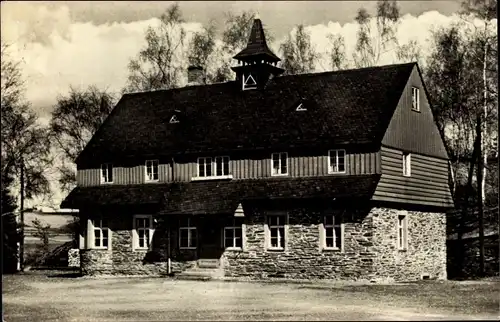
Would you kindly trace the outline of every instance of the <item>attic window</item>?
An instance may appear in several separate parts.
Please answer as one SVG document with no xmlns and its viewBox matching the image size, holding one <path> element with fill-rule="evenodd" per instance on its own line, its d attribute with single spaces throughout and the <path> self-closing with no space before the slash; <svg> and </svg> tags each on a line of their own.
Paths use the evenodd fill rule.
<svg viewBox="0 0 500 322">
<path fill-rule="evenodd" d="M 297 106 L 296 111 L 307 111 L 307 108 L 304 107 L 302 103 L 301 103 Z"/>
<path fill-rule="evenodd" d="M 249 74 L 248 77 L 245 77 L 245 75 L 243 75 L 242 80 L 242 89 L 244 90 L 255 89 L 257 88 L 257 84 L 255 80 L 251 74 Z"/>
<path fill-rule="evenodd" d="M 417 112 L 420 111 L 420 100 L 419 89 L 416 87 L 412 87 L 412 110 L 417 111 Z"/>
<path fill-rule="evenodd" d="M 169 123 L 173 124 L 178 123 L 179 123 L 179 121 L 176 115 L 173 115 L 170 120 Z"/>
</svg>

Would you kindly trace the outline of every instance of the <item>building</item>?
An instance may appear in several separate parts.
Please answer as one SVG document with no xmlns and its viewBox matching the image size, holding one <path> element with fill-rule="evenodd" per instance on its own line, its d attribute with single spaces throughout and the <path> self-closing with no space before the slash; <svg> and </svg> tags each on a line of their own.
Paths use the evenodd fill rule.
<svg viewBox="0 0 500 322">
<path fill-rule="evenodd" d="M 433 118 L 419 68 L 415 63 L 322 73 L 282 76 L 279 59 L 267 46 L 261 21 L 255 18 L 247 47 L 235 56 L 236 81 L 209 85 L 192 85 L 201 73 L 199 68 L 189 68 L 190 87 L 125 94 L 77 159 L 78 185 L 62 203 L 62 207 L 79 209 L 82 223 L 81 240 L 81 265 L 83 274 L 134 274 L 155 275 L 186 272 L 212 267 L 225 276 L 255 278 L 275 277 L 340 279 L 401 280 L 428 278 L 446 278 L 446 209 L 453 207 L 448 181 L 448 156 Z"/>
</svg>

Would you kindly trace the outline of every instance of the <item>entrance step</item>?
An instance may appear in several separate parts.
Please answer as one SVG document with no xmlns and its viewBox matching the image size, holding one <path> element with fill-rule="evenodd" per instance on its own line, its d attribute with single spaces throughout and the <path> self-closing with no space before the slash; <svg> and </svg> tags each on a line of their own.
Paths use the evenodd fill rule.
<svg viewBox="0 0 500 322">
<path fill-rule="evenodd" d="M 213 278 L 219 278 L 224 276 L 224 273 L 222 269 L 216 268 L 218 269 L 206 268 L 193 268 L 180 273 L 175 275 L 177 279 L 190 280 L 205 280 L 203 281 L 209 280 Z"/>
<path fill-rule="evenodd" d="M 198 267 L 201 268 L 214 268 L 212 269 L 218 268 L 220 267 L 220 263 L 219 259 L 199 259 L 198 262 Z"/>
</svg>

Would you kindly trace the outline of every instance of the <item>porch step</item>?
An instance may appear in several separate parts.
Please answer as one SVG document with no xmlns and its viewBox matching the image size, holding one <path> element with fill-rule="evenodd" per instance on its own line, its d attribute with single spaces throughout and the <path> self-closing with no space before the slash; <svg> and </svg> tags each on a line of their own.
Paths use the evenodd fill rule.
<svg viewBox="0 0 500 322">
<path fill-rule="evenodd" d="M 175 275 L 177 279 L 192 280 L 209 280 L 213 278 L 222 277 L 224 276 L 223 270 L 219 269 L 205 268 L 193 268 L 180 273 Z"/>
<path fill-rule="evenodd" d="M 213 268 L 213 269 L 221 267 L 218 259 L 201 259 L 199 260 L 198 261 L 198 267 L 201 268 Z"/>
</svg>

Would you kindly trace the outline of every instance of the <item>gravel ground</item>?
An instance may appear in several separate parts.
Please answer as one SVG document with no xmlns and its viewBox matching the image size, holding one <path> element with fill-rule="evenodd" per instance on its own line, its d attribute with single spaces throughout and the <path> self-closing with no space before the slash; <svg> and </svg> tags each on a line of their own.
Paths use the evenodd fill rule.
<svg viewBox="0 0 500 322">
<path fill-rule="evenodd" d="M 66 277 L 52 273 L 52 276 L 40 272 L 21 275 L 3 276 L 3 304 L 5 321 L 108 321 L 223 320 L 413 320 L 446 320 L 497 319 L 499 315 L 499 301 L 500 281 L 494 280 L 474 282 L 441 282 L 429 281 L 418 283 L 396 284 L 328 283 L 272 283 L 211 281 L 207 282 L 174 280 L 158 278 L 113 278 L 99 279 L 71 277 L 71 273 L 66 272 Z"/>
</svg>

